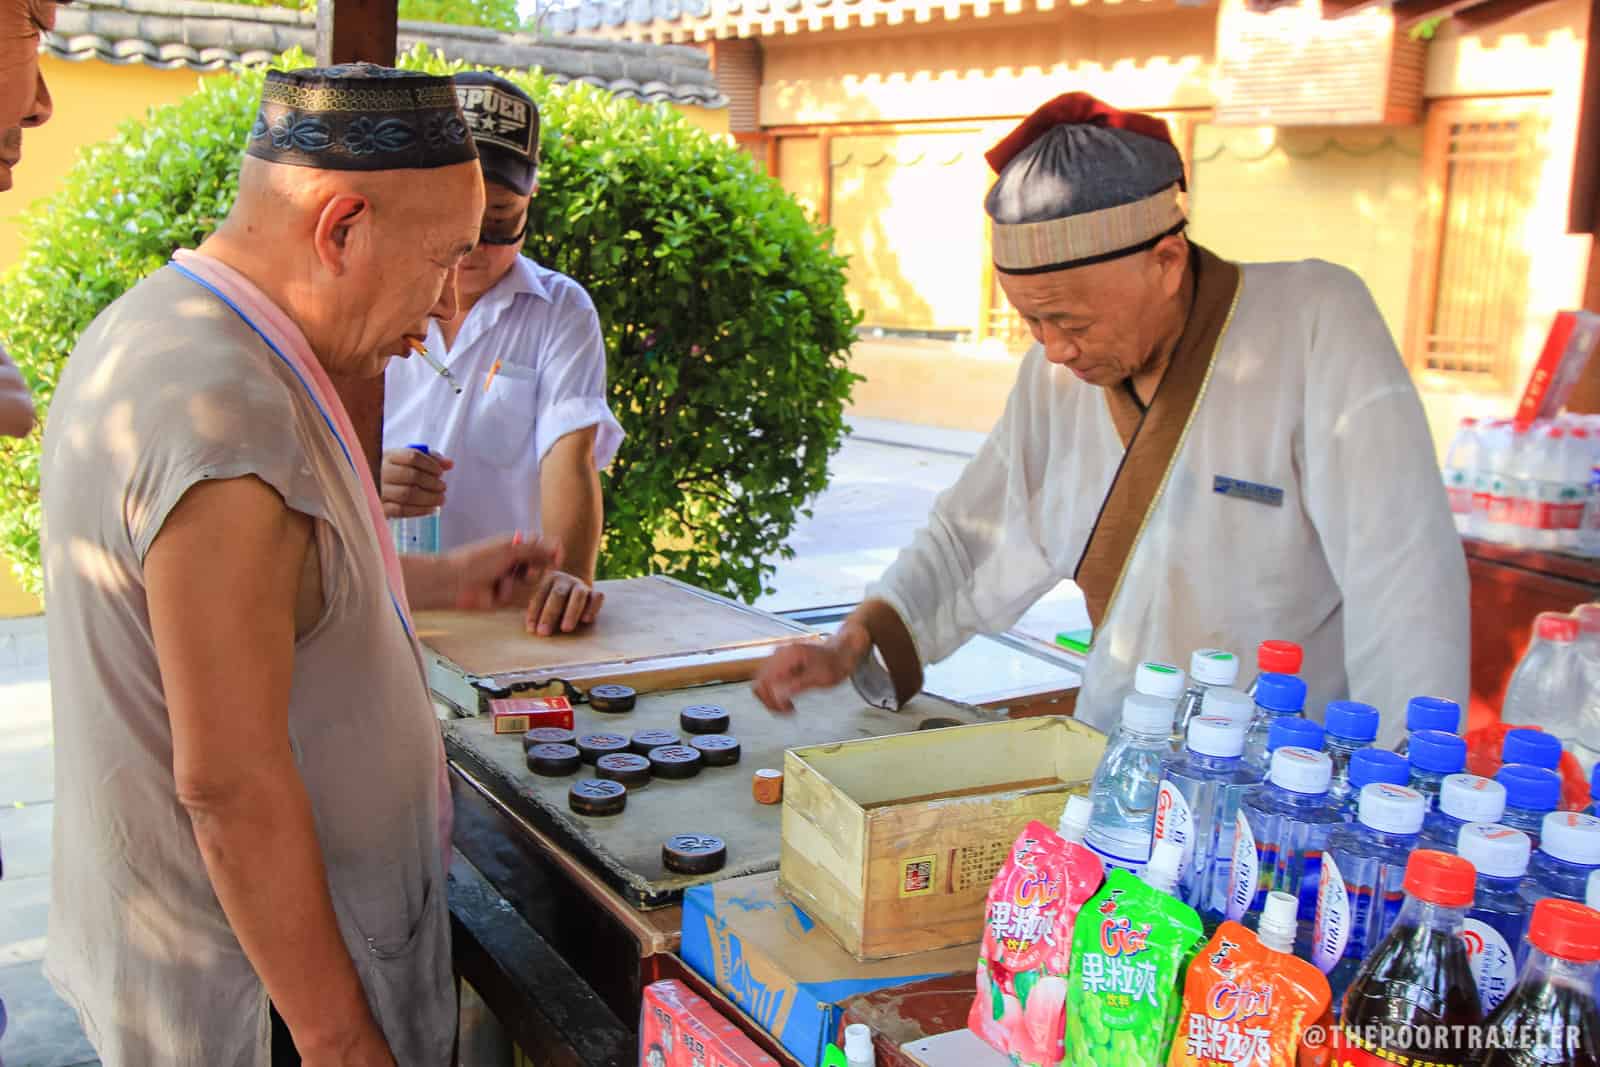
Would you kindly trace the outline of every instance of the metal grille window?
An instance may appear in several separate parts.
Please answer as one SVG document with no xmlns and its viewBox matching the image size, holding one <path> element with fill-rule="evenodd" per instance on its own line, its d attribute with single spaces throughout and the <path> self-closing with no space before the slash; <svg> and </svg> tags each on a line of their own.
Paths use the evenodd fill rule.
<svg viewBox="0 0 1600 1067">
<path fill-rule="evenodd" d="M 1543 99 L 1441 101 L 1429 106 L 1424 147 L 1425 212 L 1412 305 L 1409 352 L 1414 371 L 1442 374 L 1462 384 L 1497 390 L 1509 387 L 1517 365 L 1518 341 L 1527 296 L 1531 247 L 1527 225 L 1542 162 Z"/>
</svg>

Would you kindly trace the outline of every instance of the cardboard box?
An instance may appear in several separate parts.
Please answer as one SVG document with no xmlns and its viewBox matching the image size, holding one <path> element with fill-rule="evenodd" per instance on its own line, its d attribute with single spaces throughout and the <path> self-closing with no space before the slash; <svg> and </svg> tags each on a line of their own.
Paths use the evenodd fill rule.
<svg viewBox="0 0 1600 1067">
<path fill-rule="evenodd" d="M 574 728 L 573 706 L 565 696 L 547 697 L 519 697 L 491 700 L 490 705 L 494 734 L 521 734 L 531 729 L 545 727 Z"/>
<path fill-rule="evenodd" d="M 1525 428 L 1540 418 L 1551 418 L 1560 413 L 1580 378 L 1596 347 L 1600 345 L 1600 315 L 1585 311 L 1565 311 L 1557 314 L 1552 324 L 1543 350 L 1532 371 L 1514 419 L 1515 425 Z"/>
<path fill-rule="evenodd" d="M 643 992 L 641 1012 L 639 1058 L 640 1067 L 778 1067 L 776 1060 L 765 1053 L 706 1001 L 677 980 L 668 979 L 648 985 Z"/>
<path fill-rule="evenodd" d="M 1010 720 L 793 749 L 786 752 L 779 881 L 784 892 L 818 921 L 857 959 L 870 960 L 976 942 L 980 937 L 988 886 L 1021 830 L 1033 819 L 1055 826 L 1070 793 L 1086 794 L 1106 736 L 1072 718 L 1055 716 Z"/>
<path fill-rule="evenodd" d="M 838 1040 L 843 1002 L 854 995 L 932 977 L 976 971 L 977 944 L 874 963 L 859 963 L 778 890 L 776 874 L 765 873 L 689 888 L 684 897 L 681 956 L 698 973 L 713 983 L 807 1067 L 820 1065 L 827 1042 Z"/>
</svg>

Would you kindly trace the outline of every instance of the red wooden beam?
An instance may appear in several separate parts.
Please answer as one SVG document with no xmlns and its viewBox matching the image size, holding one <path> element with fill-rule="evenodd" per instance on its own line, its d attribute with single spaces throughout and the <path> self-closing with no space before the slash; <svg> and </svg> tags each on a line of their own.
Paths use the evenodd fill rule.
<svg viewBox="0 0 1600 1067">
<path fill-rule="evenodd" d="M 1578 135 L 1569 205 L 1568 233 L 1594 235 L 1597 231 L 1597 209 L 1600 205 L 1600 53 L 1595 46 L 1595 33 L 1600 30 L 1600 0 L 1590 0 L 1584 74 L 1578 121 Z"/>
</svg>

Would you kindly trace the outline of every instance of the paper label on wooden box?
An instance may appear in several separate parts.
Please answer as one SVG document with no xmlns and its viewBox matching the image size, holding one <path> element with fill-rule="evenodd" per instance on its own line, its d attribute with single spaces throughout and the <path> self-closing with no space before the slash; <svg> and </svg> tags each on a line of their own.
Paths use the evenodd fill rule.
<svg viewBox="0 0 1600 1067">
<path fill-rule="evenodd" d="M 930 855 L 902 861 L 899 891 L 899 897 L 904 898 L 925 896 L 936 892 L 935 876 L 937 864 L 935 856 Z"/>
</svg>

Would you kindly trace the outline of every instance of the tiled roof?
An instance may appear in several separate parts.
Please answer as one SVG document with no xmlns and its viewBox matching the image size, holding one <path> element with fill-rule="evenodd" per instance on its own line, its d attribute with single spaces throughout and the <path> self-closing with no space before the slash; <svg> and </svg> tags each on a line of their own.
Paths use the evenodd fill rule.
<svg viewBox="0 0 1600 1067">
<path fill-rule="evenodd" d="M 43 37 L 41 51 L 68 61 L 95 59 L 118 64 L 141 63 L 161 69 L 220 70 L 234 63 L 258 64 L 296 46 L 311 54 L 315 52 L 315 17 L 311 12 L 183 0 L 78 0 L 58 8 L 56 29 Z M 717 109 L 728 103 L 710 71 L 708 56 L 698 48 L 564 37 L 558 39 L 502 33 L 482 28 L 402 21 L 399 25 L 399 47 L 402 52 L 419 43 L 440 50 L 447 58 L 505 69 L 539 68 L 558 81 L 583 81 L 625 97 Z"/>
</svg>

